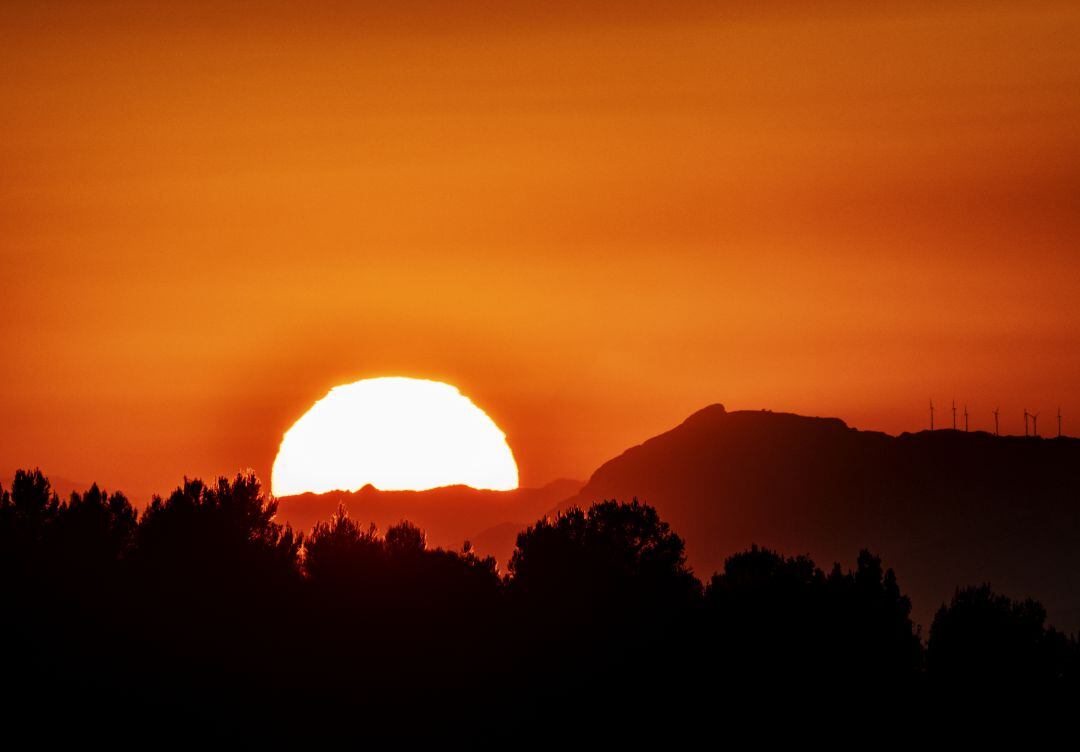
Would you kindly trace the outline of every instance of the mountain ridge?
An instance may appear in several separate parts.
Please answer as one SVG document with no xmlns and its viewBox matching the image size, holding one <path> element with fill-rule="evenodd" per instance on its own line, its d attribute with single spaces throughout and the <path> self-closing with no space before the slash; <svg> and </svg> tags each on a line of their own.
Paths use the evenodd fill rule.
<svg viewBox="0 0 1080 752">
<path fill-rule="evenodd" d="M 309 493 L 280 497 L 277 519 L 305 532 L 309 532 L 315 523 L 329 520 L 341 503 L 352 518 L 364 524 L 373 523 L 382 530 L 405 518 L 423 528 L 430 544 L 458 550 L 467 539 L 472 543 L 489 528 L 521 522 L 521 526 L 541 516 L 559 502 L 574 495 L 582 486 L 581 481 L 558 479 L 537 488 L 519 488 L 507 492 L 454 485 L 419 491 L 383 491 L 368 485 L 356 491 L 332 491 L 319 494 Z M 477 553 L 484 555 L 493 554 L 503 564 L 507 558 L 500 538 L 494 548 L 476 547 Z"/>
<path fill-rule="evenodd" d="M 1080 622 L 1080 513 L 1080 439 L 1002 436 L 949 429 L 894 435 L 851 428 L 841 420 L 767 411 L 727 411 L 719 404 L 698 411 L 672 429 L 651 438 L 602 464 L 576 495 L 555 507 L 555 512 L 609 498 L 637 498 L 654 506 L 686 541 L 689 561 L 702 578 L 722 568 L 724 559 L 755 542 L 790 554 L 807 553 L 825 567 L 835 561 L 850 564 L 861 547 L 881 554 L 913 597 L 917 619 L 927 626 L 934 609 L 951 595 L 953 587 L 990 580 L 1015 596 L 1033 595 L 1043 601 L 1056 624 L 1074 630 Z"/>
<path fill-rule="evenodd" d="M 934 611 L 958 586 L 988 582 L 1013 597 L 1033 596 L 1045 603 L 1053 623 L 1068 630 L 1080 629 L 1080 477 L 1080 439 L 1004 436 L 947 429 L 889 434 L 850 427 L 842 419 L 763 410 L 728 411 L 718 402 L 696 411 L 673 428 L 649 438 L 601 464 L 584 483 L 560 480 L 541 488 L 501 492 L 452 487 L 420 492 L 365 489 L 351 493 L 309 494 L 281 499 L 279 517 L 304 530 L 329 517 L 343 501 L 353 518 L 384 527 L 406 518 L 426 529 L 431 543 L 455 548 L 468 538 L 479 554 L 495 556 L 504 571 L 518 533 L 539 518 L 607 499 L 638 499 L 654 507 L 686 542 L 689 563 L 703 580 L 722 568 L 726 558 L 757 543 L 790 555 L 807 554 L 826 568 L 835 562 L 852 566 L 860 549 L 867 548 L 883 557 L 913 599 L 915 620 L 928 627 Z"/>
</svg>

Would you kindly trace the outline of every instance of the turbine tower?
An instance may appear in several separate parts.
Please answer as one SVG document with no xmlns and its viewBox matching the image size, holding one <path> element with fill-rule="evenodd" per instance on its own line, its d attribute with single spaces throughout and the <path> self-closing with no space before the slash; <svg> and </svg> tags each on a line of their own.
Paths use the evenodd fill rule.
<svg viewBox="0 0 1080 752">
<path fill-rule="evenodd" d="M 1025 431 L 1025 437 L 1029 436 L 1028 423 L 1029 414 L 1025 407 L 1024 411 Z"/>
<path fill-rule="evenodd" d="M 1032 420 L 1033 432 L 1033 436 L 1038 437 L 1037 424 L 1037 419 L 1039 416 L 1039 412 L 1031 415 Z"/>
<path fill-rule="evenodd" d="M 964 431 L 968 433 L 969 427 L 969 416 L 968 409 L 965 403 L 963 412 L 964 418 Z"/>
<path fill-rule="evenodd" d="M 955 402 L 955 398 L 952 402 L 952 429 L 955 431 L 957 428 L 957 408 Z"/>
<path fill-rule="evenodd" d="M 1060 405 L 1057 412 L 1058 434 L 1058 438 L 1062 438 L 1062 414 Z"/>
<path fill-rule="evenodd" d="M 1000 435 L 999 430 L 999 408 L 995 408 L 993 412 L 994 417 L 995 421 L 995 435 L 998 436 Z"/>
<path fill-rule="evenodd" d="M 931 397 L 929 405 L 930 419 L 930 431 L 934 431 L 934 413 L 935 409 L 934 404 Z"/>
</svg>

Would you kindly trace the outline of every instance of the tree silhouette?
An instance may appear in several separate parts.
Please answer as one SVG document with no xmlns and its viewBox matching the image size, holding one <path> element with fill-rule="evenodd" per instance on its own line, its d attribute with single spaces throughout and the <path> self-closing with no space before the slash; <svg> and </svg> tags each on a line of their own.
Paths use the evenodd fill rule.
<svg viewBox="0 0 1080 752">
<path fill-rule="evenodd" d="M 60 502 L 47 479 L 39 469 L 31 471 L 19 470 L 15 473 L 11 491 L 0 490 L 0 532 L 3 536 L 0 556 L 3 556 L 4 570 L 8 572 L 10 567 L 20 567 L 19 558 L 35 553 L 60 511 Z"/>
<path fill-rule="evenodd" d="M 16 472 L 10 493 L 0 489 L 0 585 L 5 613 L 0 639 L 8 648 L 11 675 L 21 676 L 28 686 L 43 683 L 75 689 L 86 682 L 81 678 L 102 672 L 102 664 L 108 664 L 114 649 L 111 626 L 121 593 L 118 580 L 121 560 L 131 541 L 137 515 L 122 493 L 106 494 L 95 485 L 83 494 L 73 493 L 67 503 L 61 502 L 40 470 Z"/>
<path fill-rule="evenodd" d="M 373 524 L 365 529 L 349 517 L 344 505 L 339 505 L 338 509 L 329 522 L 318 522 L 304 545 L 303 567 L 310 580 L 317 584 L 332 583 L 361 588 L 363 579 L 370 579 L 382 562 L 383 547 Z"/>
<path fill-rule="evenodd" d="M 574 508 L 536 523 L 520 534 L 510 562 L 508 584 L 516 642 L 514 680 L 523 701 L 542 707 L 553 698 L 567 702 L 587 702 L 617 694 L 627 686 L 637 687 L 640 701 L 660 702 L 689 658 L 690 644 L 681 637 L 700 596 L 700 584 L 686 565 L 683 541 L 661 520 L 653 508 L 634 499 L 631 503 L 604 501 L 584 510 Z"/>
<path fill-rule="evenodd" d="M 187 480 L 166 499 L 155 497 L 145 511 L 136 535 L 136 555 L 140 557 L 175 557 L 192 566 L 203 561 L 215 565 L 218 557 L 267 561 L 291 569 L 302 540 L 288 527 L 273 522 L 278 502 L 263 496 L 260 483 L 252 472 L 238 474 L 232 482 L 222 477 L 211 487 L 198 480 Z"/>
<path fill-rule="evenodd" d="M 360 709 L 392 728 L 421 714 L 430 723 L 448 724 L 482 711 L 487 718 L 520 723 L 543 720 L 554 705 L 587 708 L 592 718 L 683 718 L 737 696 L 798 704 L 806 687 L 852 689 L 872 698 L 909 690 L 916 681 L 946 691 L 1006 688 L 1048 691 L 1076 687 L 1080 654 L 1076 641 L 1045 625 L 1045 612 L 1035 600 L 1013 601 L 984 587 L 960 589 L 933 621 L 926 664 L 919 634 L 910 620 L 911 604 L 879 557 L 863 550 L 851 571 L 835 565 L 827 575 L 807 556 L 790 557 L 756 546 L 729 557 L 704 589 L 687 566 L 682 540 L 647 503 L 606 501 L 538 521 L 520 534 L 506 576 L 500 576 L 493 559 L 478 557 L 467 542 L 459 552 L 429 546 L 424 530 L 404 520 L 383 533 L 352 520 L 343 506 L 306 539 L 274 521 L 276 506 L 249 472 L 209 484 L 187 479 L 166 498 L 155 497 L 140 517 L 123 495 L 93 486 L 62 503 L 41 471 L 18 471 L 11 489 L 0 489 L 0 644 L 4 649 L 6 686 L 21 698 L 74 697 L 120 706 L 157 707 L 188 718 L 263 711 L 266 698 L 289 697 L 292 711 L 314 715 L 338 708 Z"/>
<path fill-rule="evenodd" d="M 254 473 L 239 473 L 232 481 L 222 477 L 213 485 L 187 479 L 165 499 L 155 497 L 141 516 L 127 565 L 129 597 L 126 618 L 154 635 L 154 652 L 162 669 L 139 674 L 140 680 L 181 704 L 196 696 L 210 703 L 276 680 L 280 667 L 272 660 L 278 636 L 275 629 L 290 629 L 299 602 L 300 578 L 296 557 L 303 539 L 273 520 L 277 503 L 264 495 Z M 131 670 L 143 673 L 145 667 L 136 663 Z"/>
<path fill-rule="evenodd" d="M 323 685 L 312 689 L 322 696 L 347 695 L 368 704 L 382 701 L 386 692 L 414 695 L 436 691 L 433 678 L 468 666 L 476 678 L 487 675 L 498 638 L 491 635 L 499 618 L 500 581 L 492 558 L 481 559 L 468 550 L 461 553 L 427 548 L 424 531 L 407 521 L 393 526 L 381 537 L 374 525 L 363 526 L 353 521 L 341 504 L 330 522 L 317 524 L 304 546 L 304 569 L 307 579 L 307 610 L 333 622 L 334 628 L 368 650 L 357 652 L 341 651 L 338 644 L 315 641 L 315 662 L 337 662 L 341 673 L 334 677 L 323 677 Z M 359 673 L 379 677 L 379 681 L 359 685 L 351 679 Z M 325 623 L 310 622 L 306 626 L 325 630 Z"/>
<path fill-rule="evenodd" d="M 426 537 L 420 528 L 408 521 L 403 521 L 389 528 L 385 537 L 385 545 L 387 552 L 390 556 L 417 556 L 426 550 Z"/>
<path fill-rule="evenodd" d="M 66 506 L 58 516 L 59 535 L 61 539 L 60 547 L 78 570 L 98 572 L 103 568 L 116 565 L 127 552 L 132 544 L 136 527 L 136 511 L 122 493 L 115 492 L 110 495 L 94 484 L 84 493 L 73 492 Z"/>
<path fill-rule="evenodd" d="M 831 634 L 835 641 L 834 652 L 845 655 L 844 665 L 858 678 L 901 683 L 913 679 L 922 668 L 923 652 L 919 631 L 911 621 L 911 600 L 901 593 L 894 570 L 882 568 L 881 558 L 863 549 L 859 553 L 855 571 L 846 573 L 836 564 L 826 580 L 828 607 L 831 612 Z"/>
<path fill-rule="evenodd" d="M 615 607 L 648 609 L 688 602 L 699 592 L 700 585 L 687 566 L 683 541 L 659 517 L 655 509 L 634 499 L 631 503 L 604 501 L 584 510 L 574 508 L 538 522 L 520 534 L 509 564 L 511 592 L 544 608 L 557 604 L 574 610 L 599 611 Z"/>
<path fill-rule="evenodd" d="M 0 489 L 0 643 L 4 645 L 8 673 L 32 692 L 40 683 L 47 683 L 67 653 L 62 640 L 62 631 L 57 628 L 57 618 L 62 612 L 55 580 L 55 562 L 50 554 L 55 550 L 52 535 L 61 505 L 48 480 L 39 469 L 31 471 L 20 470 L 15 473 L 10 491 Z"/>
<path fill-rule="evenodd" d="M 1012 692 L 1057 684 L 1068 684 L 1075 688 L 1078 683 L 1079 655 L 1076 641 L 1045 625 L 1046 612 L 1041 603 L 1028 598 L 1018 602 L 994 592 L 988 584 L 958 588 L 948 606 L 943 604 L 934 618 L 927 647 L 928 672 L 936 683 L 947 686 L 963 685 L 985 691 L 989 689 Z"/>
<path fill-rule="evenodd" d="M 709 653 L 713 661 L 744 680 L 772 681 L 780 678 L 806 680 L 900 682 L 917 678 L 921 660 L 921 644 L 909 617 L 911 603 L 900 592 L 892 571 L 883 572 L 880 559 L 863 550 L 860 554 L 855 572 L 844 572 L 838 564 L 827 577 L 807 556 L 786 557 L 755 545 L 748 551 L 728 558 L 723 572 L 713 576 L 705 595 L 712 640 Z"/>
</svg>

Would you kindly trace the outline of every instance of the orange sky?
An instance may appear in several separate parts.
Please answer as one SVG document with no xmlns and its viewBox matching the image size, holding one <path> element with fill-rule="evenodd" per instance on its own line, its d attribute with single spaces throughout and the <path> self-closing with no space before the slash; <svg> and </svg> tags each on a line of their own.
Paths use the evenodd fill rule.
<svg viewBox="0 0 1080 752">
<path fill-rule="evenodd" d="M 1021 408 L 1042 409 L 1041 430 L 1050 432 L 1058 402 L 1080 434 L 1080 4 L 1059 3 L 598 3 L 592 8 L 511 1 L 447 10 L 448 3 L 328 4 L 39 2 L 0 5 L 0 346 L 0 476 L 27 464 L 79 481 L 97 480 L 138 493 L 167 490 L 184 475 L 210 475 L 251 465 L 266 479 L 282 432 L 333 385 L 369 376 L 396 374 L 442 379 L 457 385 L 504 427 L 528 486 L 562 476 L 584 478 L 598 463 L 710 402 L 840 416 L 855 426 L 897 431 L 924 427 L 926 399 L 968 401 L 976 427 L 992 425 L 991 408 L 1002 405 L 1004 429 L 1022 432 Z"/>
</svg>

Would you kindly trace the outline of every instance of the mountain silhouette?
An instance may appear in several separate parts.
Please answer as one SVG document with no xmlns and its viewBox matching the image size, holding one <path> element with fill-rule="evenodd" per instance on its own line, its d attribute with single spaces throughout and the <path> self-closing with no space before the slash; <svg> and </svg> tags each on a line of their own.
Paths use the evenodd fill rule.
<svg viewBox="0 0 1080 752">
<path fill-rule="evenodd" d="M 508 560 L 518 531 L 578 491 L 583 484 L 579 481 L 560 479 L 539 488 L 521 488 L 511 491 L 480 490 L 460 485 L 420 491 L 382 491 L 369 485 L 355 492 L 340 491 L 279 497 L 278 519 L 300 530 L 310 530 L 316 522 L 328 520 L 341 503 L 352 518 L 373 522 L 382 531 L 405 519 L 423 527 L 430 544 L 459 550 L 465 540 L 469 540 L 480 556 L 494 555 L 503 567 Z M 497 528 L 500 534 L 486 534 L 490 528 Z"/>
<path fill-rule="evenodd" d="M 806 553 L 818 561 L 849 563 L 858 548 L 869 547 L 889 562 L 914 605 L 913 617 L 925 627 L 958 585 L 991 583 L 997 592 L 1034 597 L 1046 604 L 1050 623 L 1073 632 L 1080 624 L 1080 440 L 1028 438 L 944 430 L 895 436 L 850 428 L 842 420 L 763 411 L 727 412 L 722 405 L 712 405 L 690 416 L 681 425 L 628 450 L 601 466 L 577 495 L 557 506 L 561 510 L 605 499 L 639 499 L 652 505 L 686 540 L 688 560 L 700 578 L 722 569 L 726 558 L 754 543 L 793 555 Z"/>
</svg>

